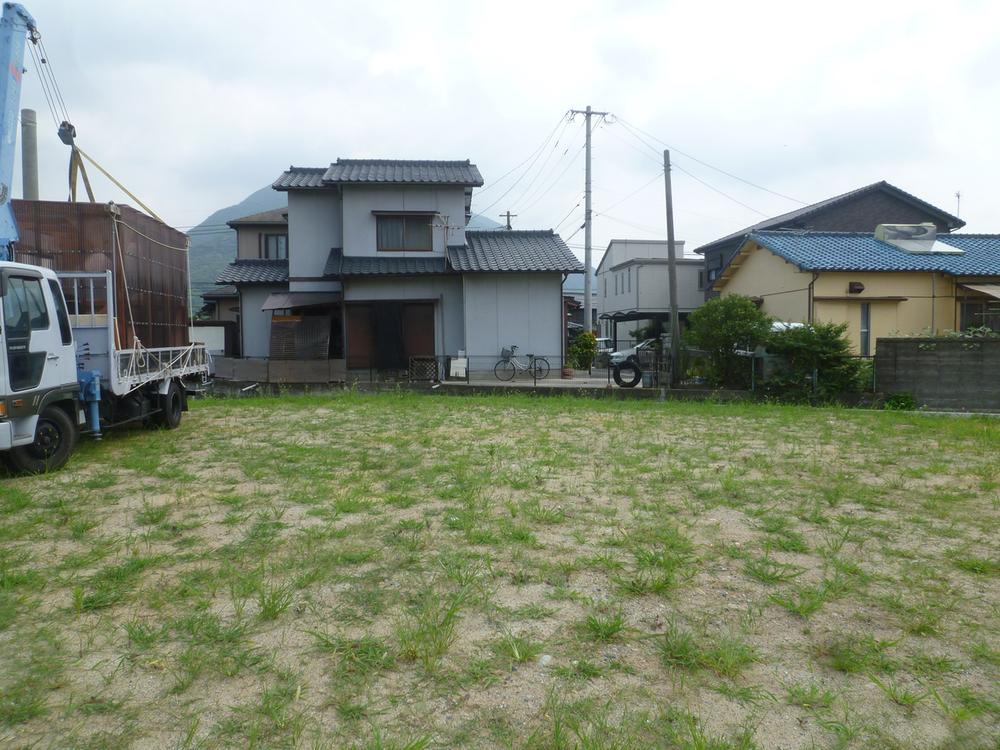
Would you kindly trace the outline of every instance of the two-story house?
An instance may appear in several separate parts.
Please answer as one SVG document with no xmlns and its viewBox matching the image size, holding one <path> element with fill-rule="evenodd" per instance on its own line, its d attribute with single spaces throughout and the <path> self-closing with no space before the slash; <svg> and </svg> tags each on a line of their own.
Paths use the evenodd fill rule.
<svg viewBox="0 0 1000 750">
<path fill-rule="evenodd" d="M 236 286 L 240 296 L 243 357 L 297 359 L 343 359 L 347 369 L 405 370 L 413 358 L 442 358 L 464 351 L 473 370 L 491 370 L 502 347 L 516 344 L 522 351 L 548 356 L 554 367 L 563 353 L 563 282 L 567 274 L 582 272 L 582 265 L 554 231 L 468 231 L 473 190 L 484 183 L 477 167 L 467 161 L 425 161 L 341 159 L 327 167 L 287 169 L 272 186 L 288 194 L 286 241 L 259 240 L 257 256 L 250 248 L 221 274 L 217 283 Z M 275 257 L 261 250 L 273 247 Z"/>
<path fill-rule="evenodd" d="M 600 336 L 612 339 L 612 346 L 618 348 L 626 340 L 632 338 L 631 332 L 658 320 L 669 330 L 670 299 L 668 273 L 668 246 L 666 241 L 614 239 L 610 242 L 598 266 L 596 288 Z M 679 319 L 683 322 L 691 311 L 703 303 L 704 299 L 698 285 L 698 277 L 702 264 L 701 259 L 683 258 L 684 241 L 674 241 L 676 264 Z M 618 324 L 627 324 L 623 331 Z"/>
<path fill-rule="evenodd" d="M 768 230 L 788 230 L 873 232 L 878 224 L 900 224 L 928 222 L 934 224 L 938 233 L 947 233 L 965 226 L 964 221 L 884 181 L 881 181 L 762 221 L 697 248 L 694 252 L 704 256 L 704 266 L 700 281 L 706 299 L 719 295 L 714 285 L 743 246 L 745 240 L 751 233 Z"/>
</svg>

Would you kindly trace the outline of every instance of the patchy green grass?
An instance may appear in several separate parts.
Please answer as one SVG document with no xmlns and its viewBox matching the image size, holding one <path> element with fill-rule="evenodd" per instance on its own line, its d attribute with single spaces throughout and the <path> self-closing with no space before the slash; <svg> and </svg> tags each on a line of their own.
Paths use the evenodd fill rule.
<svg viewBox="0 0 1000 750">
<path fill-rule="evenodd" d="M 773 406 L 595 401 L 569 398 L 343 394 L 195 402 L 179 432 L 130 431 L 85 444 L 66 470 L 49 476 L 0 479 L 0 745 L 82 747 L 609 748 L 995 748 L 1000 731 L 1000 523 L 1000 420 Z"/>
</svg>

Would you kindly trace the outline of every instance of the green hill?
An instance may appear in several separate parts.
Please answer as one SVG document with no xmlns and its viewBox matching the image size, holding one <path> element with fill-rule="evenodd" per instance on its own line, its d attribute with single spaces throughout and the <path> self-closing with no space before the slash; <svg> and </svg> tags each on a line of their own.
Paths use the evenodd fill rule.
<svg viewBox="0 0 1000 750">
<path fill-rule="evenodd" d="M 215 284 L 215 280 L 224 267 L 236 257 L 236 233 L 225 222 L 255 213 L 287 206 L 287 194 L 273 190 L 269 185 L 253 193 L 239 203 L 217 210 L 188 232 L 190 239 L 190 271 L 193 300 L 196 308 L 200 306 L 200 295 Z"/>
</svg>

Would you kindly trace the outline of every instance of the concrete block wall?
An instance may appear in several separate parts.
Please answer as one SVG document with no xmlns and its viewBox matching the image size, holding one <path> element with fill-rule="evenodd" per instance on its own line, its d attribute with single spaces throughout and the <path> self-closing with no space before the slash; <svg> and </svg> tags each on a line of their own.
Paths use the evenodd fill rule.
<svg viewBox="0 0 1000 750">
<path fill-rule="evenodd" d="M 889 339 L 881 338 L 877 342 L 875 365 L 876 390 L 886 396 L 899 393 L 910 393 L 919 405 L 934 409 L 966 411 L 1000 411 L 1000 339 L 957 339 L 923 338 Z"/>
</svg>

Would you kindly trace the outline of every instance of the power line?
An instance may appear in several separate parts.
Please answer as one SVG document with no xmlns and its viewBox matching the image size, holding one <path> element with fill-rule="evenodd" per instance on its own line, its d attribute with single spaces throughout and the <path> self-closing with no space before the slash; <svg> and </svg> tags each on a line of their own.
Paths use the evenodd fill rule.
<svg viewBox="0 0 1000 750">
<path fill-rule="evenodd" d="M 558 174 L 554 180 L 548 182 L 547 184 L 543 182 L 539 190 L 534 193 L 525 192 L 518 200 L 522 199 L 530 201 L 527 205 L 521 206 L 521 211 L 526 211 L 534 206 L 557 185 L 573 166 L 585 148 L 585 144 L 581 144 L 569 161 L 564 169 Z M 550 175 L 555 172 L 560 164 L 573 147 L 573 141 L 566 148 L 561 156 L 554 163 Z"/>
<path fill-rule="evenodd" d="M 738 181 L 781 198 L 807 206 L 807 202 L 775 191 L 715 166 L 674 147 L 637 126 L 630 123 L 619 116 L 615 117 L 627 130 L 633 129 L 643 134 L 674 152 Z"/>
<path fill-rule="evenodd" d="M 611 210 L 615 208 L 647 188 L 662 177 L 663 173 L 662 169 L 655 176 L 638 188 L 620 200 L 605 209 L 606 210 Z"/>
<path fill-rule="evenodd" d="M 493 181 L 489 184 L 479 189 L 479 195 L 487 192 L 497 186 L 506 178 L 515 172 L 523 166 L 540 152 L 541 152 L 561 125 L 567 121 L 568 113 L 564 113 L 554 127 L 542 144 L 537 148 L 525 159 L 500 177 Z"/>
<path fill-rule="evenodd" d="M 526 168 L 516 180 L 494 201 L 484 208 L 477 210 L 481 215 L 486 213 L 505 198 L 531 171 L 544 149 L 552 139 L 559 127 L 558 123 L 539 149 L 537 149 L 533 156 L 522 162 L 522 165 L 530 160 L 530 162 Z M 561 118 L 560 123 L 563 123 Z"/>
<path fill-rule="evenodd" d="M 556 151 L 571 122 L 567 119 L 558 135 L 534 176 L 523 189 L 519 195 L 510 202 L 517 208 L 521 207 L 519 202 L 530 194 L 534 185 L 544 173 L 552 156 Z M 554 164 L 554 168 L 565 156 L 568 147 Z"/>
<path fill-rule="evenodd" d="M 763 217 L 767 218 L 769 215 L 754 208 L 728 194 L 705 181 L 683 168 L 675 164 L 674 168 L 690 177 L 701 184 L 737 204 Z"/>
</svg>

